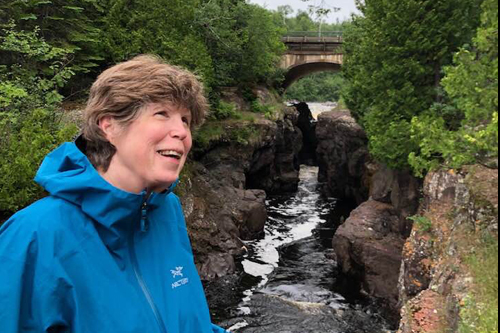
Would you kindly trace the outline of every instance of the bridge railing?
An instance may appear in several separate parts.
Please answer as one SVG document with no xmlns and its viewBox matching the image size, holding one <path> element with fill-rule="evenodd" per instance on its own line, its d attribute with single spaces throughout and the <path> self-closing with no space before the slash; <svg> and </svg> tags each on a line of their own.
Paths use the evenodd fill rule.
<svg viewBox="0 0 500 333">
<path fill-rule="evenodd" d="M 332 31 L 312 32 L 297 31 L 293 32 L 289 32 L 284 35 L 284 37 L 343 37 L 343 31 Z"/>
</svg>

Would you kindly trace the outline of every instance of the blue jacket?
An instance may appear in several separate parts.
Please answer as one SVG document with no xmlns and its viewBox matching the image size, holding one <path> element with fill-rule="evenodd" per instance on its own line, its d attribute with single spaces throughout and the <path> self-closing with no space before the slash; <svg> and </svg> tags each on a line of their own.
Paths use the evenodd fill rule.
<svg viewBox="0 0 500 333">
<path fill-rule="evenodd" d="M 148 199 L 145 193 L 138 195 L 124 192 L 110 185 L 97 172 L 83 153 L 72 143 L 66 143 L 47 156 L 40 169 L 35 180 L 51 194 L 16 214 L 0 228 L 0 333 L 28 332 L 123 333 L 127 332 L 148 333 L 225 333 L 223 329 L 212 325 L 202 285 L 193 260 L 193 256 L 179 199 L 170 190 L 162 194 L 152 194 Z"/>
</svg>

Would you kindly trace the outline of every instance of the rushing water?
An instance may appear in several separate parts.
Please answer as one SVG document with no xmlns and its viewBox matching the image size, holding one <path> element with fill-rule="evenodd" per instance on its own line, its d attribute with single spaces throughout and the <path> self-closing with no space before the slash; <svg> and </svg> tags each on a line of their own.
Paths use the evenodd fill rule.
<svg viewBox="0 0 500 333">
<path fill-rule="evenodd" d="M 334 231 L 332 223 L 332 213 L 340 220 L 341 208 L 334 199 L 328 200 L 323 199 L 318 190 L 318 167 L 301 166 L 301 181 L 298 192 L 291 196 L 272 197 L 268 201 L 269 218 L 264 239 L 247 243 L 249 253 L 242 262 L 245 273 L 242 283 L 241 301 L 231 309 L 227 309 L 222 325 L 232 332 L 243 333 L 378 333 L 388 332 L 385 322 L 372 308 L 346 299 L 338 286 L 335 256 L 331 247 L 331 241 Z"/>
<path fill-rule="evenodd" d="M 314 119 L 318 119 L 319 115 L 324 112 L 328 112 L 334 110 L 338 105 L 336 102 L 322 103 L 308 102 L 310 103 L 307 103 L 312 114 Z"/>
</svg>

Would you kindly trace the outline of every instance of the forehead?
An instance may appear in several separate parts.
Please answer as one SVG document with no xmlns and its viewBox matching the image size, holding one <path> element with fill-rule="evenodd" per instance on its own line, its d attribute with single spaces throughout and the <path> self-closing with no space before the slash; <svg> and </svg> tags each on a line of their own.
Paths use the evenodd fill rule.
<svg viewBox="0 0 500 333">
<path fill-rule="evenodd" d="M 146 112 L 168 111 L 169 112 L 179 113 L 185 116 L 191 115 L 191 111 L 187 108 L 181 105 L 166 101 L 168 102 L 164 102 L 150 103 L 146 104 L 144 108 Z"/>
</svg>

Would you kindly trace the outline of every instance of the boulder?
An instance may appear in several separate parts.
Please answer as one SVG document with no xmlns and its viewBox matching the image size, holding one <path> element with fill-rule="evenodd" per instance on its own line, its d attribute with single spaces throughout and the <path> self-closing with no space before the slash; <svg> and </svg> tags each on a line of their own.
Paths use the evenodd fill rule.
<svg viewBox="0 0 500 333">
<path fill-rule="evenodd" d="M 363 129 L 351 115 L 350 111 L 333 111 L 324 113 L 319 116 L 316 131 L 318 141 L 317 156 L 320 169 L 320 181 L 325 183 L 324 191 L 327 196 L 335 197 L 341 199 L 346 199 L 353 200 L 360 204 L 368 199 L 369 195 L 369 184 L 367 180 L 369 177 L 369 171 L 367 165 L 370 161 L 370 156 L 368 150 L 368 139 Z"/>
<path fill-rule="evenodd" d="M 238 211 L 235 218 L 239 227 L 240 234 L 240 238 L 244 240 L 251 240 L 260 237 L 264 231 L 265 223 L 267 220 L 267 212 L 265 200 L 266 199 L 266 195 L 265 191 L 257 190 L 251 190 L 243 191 L 241 190 L 236 192 L 240 198 L 237 208 Z"/>
<path fill-rule="evenodd" d="M 333 246 L 336 252 L 339 267 L 343 273 L 360 282 L 360 289 L 372 296 L 386 300 L 389 309 L 394 314 L 398 312 L 398 279 L 401 262 L 401 255 L 404 242 L 399 230 L 399 216 L 394 207 L 386 203 L 370 200 L 358 207 L 338 230 L 333 239 Z"/>
<path fill-rule="evenodd" d="M 210 253 L 204 261 L 199 267 L 199 273 L 207 280 L 211 280 L 233 274 L 236 272 L 236 265 L 233 256 L 227 253 Z"/>
<path fill-rule="evenodd" d="M 411 232 L 412 224 L 408 219 L 408 217 L 415 215 L 419 207 L 421 195 L 422 181 L 413 176 L 409 170 L 393 170 L 384 165 L 379 165 L 371 180 L 370 187 L 370 198 L 377 201 L 392 204 L 400 216 L 400 232 L 405 237 L 409 237 Z"/>
<path fill-rule="evenodd" d="M 295 104 L 294 106 L 300 114 L 298 120 L 297 124 L 298 128 L 302 131 L 304 144 L 299 154 L 300 163 L 302 164 L 314 166 L 318 164 L 317 159 L 316 151 L 318 146 L 318 140 L 316 134 L 316 127 L 317 123 L 313 117 L 312 113 L 307 103 L 301 102 L 303 103 Z"/>
</svg>

